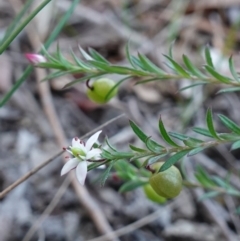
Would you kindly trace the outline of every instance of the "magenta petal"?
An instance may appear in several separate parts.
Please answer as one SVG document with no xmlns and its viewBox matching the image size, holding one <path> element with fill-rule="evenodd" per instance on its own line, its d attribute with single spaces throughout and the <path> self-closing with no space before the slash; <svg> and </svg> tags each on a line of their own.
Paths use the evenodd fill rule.
<svg viewBox="0 0 240 241">
<path fill-rule="evenodd" d="M 61 171 L 61 176 L 65 174 L 76 167 L 77 167 L 78 163 L 79 163 L 79 159 L 75 158 L 71 159 L 68 161 L 66 163 L 63 167 Z"/>
<path fill-rule="evenodd" d="M 81 185 L 84 185 L 87 174 L 87 162 L 85 161 L 81 161 L 78 165 L 76 169 L 76 175 L 78 180 Z"/>
</svg>

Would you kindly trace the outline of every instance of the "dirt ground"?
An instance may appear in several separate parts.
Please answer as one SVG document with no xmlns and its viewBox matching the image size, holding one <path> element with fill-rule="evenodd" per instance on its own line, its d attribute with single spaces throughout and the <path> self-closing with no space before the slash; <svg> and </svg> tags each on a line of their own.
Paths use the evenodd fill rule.
<svg viewBox="0 0 240 241">
<path fill-rule="evenodd" d="M 122 194 L 117 191 L 123 182 L 110 177 L 102 188 L 96 180 L 103 170 L 99 169 L 90 172 L 85 187 L 80 187 L 72 181 L 73 175 L 60 177 L 60 173 L 63 163 L 63 158 L 59 156 L 0 200 L 0 241 L 102 241 L 107 240 L 138 241 L 240 241 L 240 219 L 236 210 L 240 204 L 238 199 L 225 195 L 215 198 L 199 200 L 204 193 L 202 189 L 184 189 L 179 196 L 163 205 L 155 204 L 146 198 L 141 188 Z M 102 139 L 106 136 L 118 149 L 127 150 L 126 142 L 141 146 L 128 124 L 128 119 L 132 119 L 157 141 L 161 142 L 158 130 L 158 119 L 160 115 L 165 122 L 167 130 L 191 134 L 190 126 L 205 126 L 205 114 L 208 107 L 212 107 L 214 115 L 223 114 L 240 124 L 239 93 L 215 95 L 221 86 L 196 87 L 179 93 L 178 89 L 191 84 L 189 80 L 158 81 L 143 85 L 133 86 L 136 80 L 132 79 L 121 85 L 118 96 L 106 105 L 96 105 L 86 98 L 84 83 L 77 84 L 68 89 L 61 89 L 65 84 L 73 80 L 73 76 L 68 75 L 46 82 L 40 82 L 49 71 L 42 69 L 35 69 L 5 105 L 0 108 L 0 190 L 3 190 L 19 178 L 60 151 L 62 147 L 70 144 L 73 137 L 80 137 L 121 114 L 126 114 L 102 127 L 103 132 Z M 125 46 L 129 41 L 132 54 L 139 52 L 146 55 L 159 66 L 166 68 L 163 55 L 167 53 L 171 42 L 175 40 L 173 52 L 176 59 L 180 61 L 182 54 L 187 54 L 200 69 L 203 63 L 202 48 L 208 44 L 222 73 L 230 74 L 224 58 L 221 63 L 221 55 L 227 58 L 233 54 L 237 70 L 240 70 L 239 48 L 240 44 L 240 0 L 203 0 L 199 1 L 179 0 L 132 0 L 116 1 L 112 0 L 96 1 L 81 0 L 57 39 L 49 48 L 49 52 L 54 52 L 58 43 L 65 56 L 70 55 L 70 49 L 77 53 L 79 44 L 84 49 L 91 47 L 98 51 L 112 63 L 126 64 Z M 71 1 L 65 0 L 54 0 L 38 16 L 34 24 L 29 25 L 0 57 L 0 100 L 22 74 L 28 65 L 23 53 L 36 52 L 61 17 L 69 8 Z M 210 173 L 224 178 L 231 172 L 231 181 L 239 190 L 240 186 L 239 169 L 239 151 L 229 152 L 229 146 L 222 145 L 185 159 L 187 174 L 191 178 L 197 165 L 201 165 Z M 4 34 L 6 29 L 23 4 L 20 0 L 0 0 L 0 39 Z M 217 128 L 220 132 L 225 130 L 218 119 L 214 117 Z M 111 237 L 95 238 L 115 229 Z M 118 80 L 120 76 L 111 76 L 114 80 Z"/>
</svg>

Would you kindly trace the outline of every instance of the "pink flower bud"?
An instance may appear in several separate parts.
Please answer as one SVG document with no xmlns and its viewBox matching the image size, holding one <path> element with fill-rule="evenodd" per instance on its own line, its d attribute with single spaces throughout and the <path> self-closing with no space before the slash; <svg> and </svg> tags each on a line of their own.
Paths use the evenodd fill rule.
<svg viewBox="0 0 240 241">
<path fill-rule="evenodd" d="M 47 62 L 47 59 L 43 56 L 38 54 L 26 53 L 25 56 L 30 63 L 35 65 L 38 64 L 42 63 Z"/>
</svg>

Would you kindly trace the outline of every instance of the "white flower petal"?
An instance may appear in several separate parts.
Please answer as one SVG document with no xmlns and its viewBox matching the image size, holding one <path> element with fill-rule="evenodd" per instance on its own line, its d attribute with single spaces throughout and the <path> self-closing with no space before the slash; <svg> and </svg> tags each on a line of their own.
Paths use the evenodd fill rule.
<svg viewBox="0 0 240 241">
<path fill-rule="evenodd" d="M 88 152 L 92 147 L 93 145 L 97 140 L 99 136 L 102 131 L 101 130 L 97 132 L 88 139 L 85 146 Z"/>
<path fill-rule="evenodd" d="M 76 175 L 78 180 L 81 185 L 84 185 L 87 173 L 87 162 L 85 161 L 83 161 L 79 163 L 76 169 Z"/>
<path fill-rule="evenodd" d="M 88 152 L 86 156 L 86 159 L 89 159 L 96 158 L 96 156 L 99 157 L 102 152 L 100 149 L 96 148 L 97 149 L 93 149 Z"/>
<path fill-rule="evenodd" d="M 61 176 L 65 174 L 74 168 L 79 164 L 79 160 L 76 158 L 72 158 L 74 159 L 71 159 L 68 161 L 66 163 L 63 167 L 61 171 Z"/>
<path fill-rule="evenodd" d="M 85 153 L 87 153 L 87 150 L 85 146 L 81 143 L 80 144 L 80 139 L 77 138 L 77 141 L 76 138 L 73 138 L 72 141 L 72 146 L 69 146 L 70 149 L 75 148 L 79 148 L 80 149 Z"/>
</svg>

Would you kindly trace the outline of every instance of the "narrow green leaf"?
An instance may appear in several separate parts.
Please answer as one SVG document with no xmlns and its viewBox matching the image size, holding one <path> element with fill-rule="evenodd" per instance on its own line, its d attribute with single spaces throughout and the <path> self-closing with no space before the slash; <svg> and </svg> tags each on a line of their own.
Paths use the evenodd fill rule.
<svg viewBox="0 0 240 241">
<path fill-rule="evenodd" d="M 110 160 L 114 159 L 113 158 L 110 152 L 104 149 L 102 149 L 102 151 L 101 156 L 106 159 Z"/>
<path fill-rule="evenodd" d="M 207 82 L 198 82 L 187 86 L 180 89 L 179 90 L 180 92 L 190 88 L 196 87 L 196 86 L 208 84 Z"/>
<path fill-rule="evenodd" d="M 88 61 L 90 61 L 94 60 L 88 53 L 79 46 L 79 50 L 84 58 Z"/>
<path fill-rule="evenodd" d="M 18 35 L 29 23 L 47 4 L 51 2 L 51 0 L 45 0 L 35 9 L 26 17 L 27 18 L 23 20 L 22 23 L 18 24 L 8 37 L 1 43 L 0 48 L 0 54 L 2 54 L 11 43 Z"/>
<path fill-rule="evenodd" d="M 130 158 L 134 157 L 134 153 L 130 152 L 112 152 L 111 154 L 114 160 L 115 159 Z"/>
<path fill-rule="evenodd" d="M 13 20 L 10 25 L 9 25 L 3 38 L 0 45 L 7 39 L 14 30 L 16 27 L 20 22 L 22 18 L 28 10 L 30 7 L 33 1 L 34 0 L 29 0 L 27 1 L 26 1 L 21 10 Z"/>
<path fill-rule="evenodd" d="M 209 132 L 210 131 L 204 128 L 197 127 L 193 127 L 192 130 L 197 133 L 205 136 L 213 138 L 212 134 Z"/>
<path fill-rule="evenodd" d="M 200 70 L 195 67 L 186 55 L 183 55 L 183 60 L 185 64 L 189 71 L 190 72 L 195 76 L 199 77 L 201 79 L 205 79 L 206 77 Z"/>
<path fill-rule="evenodd" d="M 146 141 L 148 137 L 141 129 L 140 127 L 136 125 L 133 121 L 129 120 L 130 125 L 133 131 L 139 138 L 142 142 L 146 143 Z M 156 142 L 152 140 L 150 140 L 151 144 L 157 146 L 155 147 L 159 147 L 159 144 Z"/>
<path fill-rule="evenodd" d="M 78 66 L 84 69 L 90 70 L 91 68 L 89 65 L 78 58 L 77 57 L 71 49 L 71 55 L 73 56 L 74 60 Z"/>
<path fill-rule="evenodd" d="M 162 154 L 156 156 L 150 157 L 147 161 L 147 165 L 151 165 L 159 161 L 168 154 L 166 153 Z"/>
<path fill-rule="evenodd" d="M 129 181 L 122 185 L 120 189 L 119 190 L 120 193 L 131 191 L 139 187 L 146 185 L 148 183 L 147 181 L 137 180 L 133 180 Z"/>
<path fill-rule="evenodd" d="M 88 48 L 89 52 L 91 55 L 91 57 L 97 61 L 99 61 L 106 64 L 110 64 L 108 60 L 107 62 L 107 59 L 106 59 L 100 54 L 95 50 L 91 48 Z"/>
<path fill-rule="evenodd" d="M 141 158 L 152 156 L 152 153 L 146 153 L 142 154 L 136 155 L 129 160 L 131 162 L 132 162 Z"/>
<path fill-rule="evenodd" d="M 188 156 L 192 156 L 197 154 L 207 148 L 208 147 L 199 147 L 195 148 L 188 153 Z"/>
<path fill-rule="evenodd" d="M 240 87 L 233 87 L 231 88 L 227 88 L 219 90 L 216 94 L 224 93 L 235 92 L 240 91 Z"/>
<path fill-rule="evenodd" d="M 198 201 L 202 201 L 207 199 L 215 197 L 221 194 L 217 191 L 211 191 L 209 192 L 208 192 L 204 194 L 198 198 Z"/>
<path fill-rule="evenodd" d="M 105 140 L 107 145 L 112 151 L 117 152 L 116 148 L 113 147 L 109 141 L 107 137 Z"/>
<path fill-rule="evenodd" d="M 181 147 L 179 145 L 172 140 L 167 132 L 161 119 L 159 121 L 159 130 L 162 136 L 162 137 L 169 145 L 177 147 Z"/>
<path fill-rule="evenodd" d="M 105 99 L 106 101 L 110 99 L 111 95 L 116 88 L 118 88 L 118 86 L 119 86 L 126 80 L 132 77 L 130 76 L 128 76 L 118 81 L 109 91 L 105 97 Z"/>
<path fill-rule="evenodd" d="M 212 136 L 216 139 L 220 140 L 220 139 L 216 131 L 215 130 L 213 122 L 213 118 L 211 109 L 208 109 L 207 112 L 206 117 L 206 121 L 208 129 Z"/>
<path fill-rule="evenodd" d="M 240 79 L 238 75 L 234 66 L 232 55 L 229 59 L 229 68 L 230 70 L 232 75 L 237 82 L 240 82 Z"/>
<path fill-rule="evenodd" d="M 200 183 L 205 187 L 210 187 L 215 186 L 215 184 L 211 177 L 208 174 L 201 166 L 198 166 L 197 169 L 197 173 L 196 171 L 195 176 L 199 182 Z"/>
<path fill-rule="evenodd" d="M 234 142 L 231 147 L 231 150 L 235 150 L 240 148 L 240 140 L 239 140 L 235 142 Z"/>
<path fill-rule="evenodd" d="M 97 74 L 87 75 L 78 79 L 76 79 L 67 84 L 63 87 L 63 89 L 68 88 L 79 82 L 82 82 L 95 77 L 99 77 L 106 74 L 105 72 L 101 74 Z"/>
<path fill-rule="evenodd" d="M 130 149 L 136 152 L 144 153 L 147 151 L 144 149 L 140 148 L 133 145 L 129 144 Z"/>
<path fill-rule="evenodd" d="M 190 78 L 191 77 L 187 71 L 186 73 L 186 70 L 182 67 L 175 61 L 173 59 L 166 55 L 164 55 L 171 63 L 172 64 L 175 71 L 182 76 L 186 78 Z"/>
<path fill-rule="evenodd" d="M 148 137 L 145 142 L 146 147 L 152 152 L 157 153 L 162 152 L 165 148 L 165 147 L 159 144 L 158 145 L 157 147 L 156 145 L 151 139 L 151 137 Z"/>
<path fill-rule="evenodd" d="M 159 171 L 160 172 L 162 172 L 166 170 L 176 163 L 182 158 L 188 154 L 189 153 L 189 149 L 187 150 L 183 150 L 175 154 L 168 159 L 161 167 Z"/>
<path fill-rule="evenodd" d="M 234 189 L 228 184 L 230 183 L 228 183 L 224 180 L 217 176 L 213 176 L 212 178 L 215 183 L 219 186 L 225 189 Z"/>
<path fill-rule="evenodd" d="M 207 72 L 213 76 L 215 78 L 221 82 L 224 83 L 228 84 L 231 83 L 232 80 L 229 78 L 220 74 L 214 69 L 212 67 L 205 65 L 207 66 L 204 66 Z"/>
<path fill-rule="evenodd" d="M 137 70 L 129 68 L 129 67 L 120 66 L 108 65 L 104 63 L 92 60 L 87 61 L 94 66 L 94 67 L 99 68 L 103 70 L 109 72 L 107 73 L 121 74 L 126 75 L 134 73 L 137 73 Z"/>
<path fill-rule="evenodd" d="M 238 125 L 227 117 L 223 115 L 220 114 L 218 115 L 223 124 L 229 129 L 233 132 L 239 135 L 240 135 L 240 126 Z"/>
<path fill-rule="evenodd" d="M 125 49 L 126 55 L 129 62 L 132 66 L 134 68 L 136 68 L 136 66 L 134 62 L 132 61 L 132 57 L 129 50 L 129 43 L 127 43 Z"/>
<path fill-rule="evenodd" d="M 182 141 L 187 140 L 189 137 L 183 134 L 174 132 L 168 132 L 168 133 L 170 136 Z"/>
<path fill-rule="evenodd" d="M 188 138 L 188 139 L 183 141 L 183 143 L 187 146 L 195 148 L 196 147 L 200 147 L 201 144 L 202 146 L 203 141 L 193 138 Z"/>
<path fill-rule="evenodd" d="M 132 62 L 135 66 L 135 68 L 139 67 L 141 69 L 145 71 L 147 71 L 147 70 L 143 64 L 139 61 L 139 59 L 134 56 L 131 56 L 131 60 Z"/>
<path fill-rule="evenodd" d="M 170 45 L 169 49 L 168 54 L 170 57 L 171 58 L 173 59 L 173 49 L 175 42 L 175 40 L 173 41 L 172 42 Z"/>
<path fill-rule="evenodd" d="M 101 186 L 104 186 L 105 183 L 110 174 L 110 172 L 113 166 L 116 161 L 111 161 L 107 169 L 106 169 L 102 175 L 100 183 Z"/>
<path fill-rule="evenodd" d="M 214 68 L 214 67 L 211 56 L 210 51 L 208 47 L 206 47 L 205 50 L 205 58 L 207 63 L 210 67 Z"/>
<path fill-rule="evenodd" d="M 146 57 L 146 56 L 139 53 L 138 54 L 139 60 L 140 60 L 142 64 L 149 72 L 153 72 L 161 75 L 166 75 L 166 74 L 162 69 L 157 66 Z"/>
<path fill-rule="evenodd" d="M 58 35 L 69 18 L 72 14 L 72 13 L 79 2 L 79 0 L 74 0 L 71 5 L 70 7 L 60 20 L 56 26 L 51 33 L 44 45 L 47 49 L 48 48 Z M 0 107 L 2 107 L 11 97 L 15 92 L 22 84 L 24 82 L 34 69 L 33 66 L 28 66 L 25 70 L 21 77 L 20 77 L 9 91 L 5 94 L 3 98 L 0 102 Z"/>
<path fill-rule="evenodd" d="M 166 80 L 166 78 L 164 77 L 156 77 L 158 78 L 153 78 L 141 80 L 136 82 L 135 85 L 145 84 L 146 83 L 154 81 L 164 79 L 162 80 Z"/>
<path fill-rule="evenodd" d="M 239 135 L 234 133 L 219 133 L 218 137 L 219 136 L 222 140 L 228 140 L 232 142 L 233 141 L 235 141 L 239 139 Z"/>
</svg>

